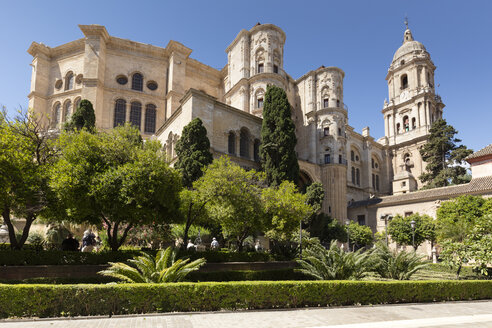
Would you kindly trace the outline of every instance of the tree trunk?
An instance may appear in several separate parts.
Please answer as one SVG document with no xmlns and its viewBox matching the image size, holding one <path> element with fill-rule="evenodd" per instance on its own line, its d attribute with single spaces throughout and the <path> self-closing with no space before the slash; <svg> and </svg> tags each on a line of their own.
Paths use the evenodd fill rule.
<svg viewBox="0 0 492 328">
<path fill-rule="evenodd" d="M 187 218 L 184 231 L 183 239 L 183 243 L 181 247 L 182 249 L 186 249 L 187 245 L 188 237 L 189 230 L 191 226 L 193 220 L 192 219 L 192 210 L 193 202 L 190 202 L 190 205 L 188 211 Z"/>
<path fill-rule="evenodd" d="M 15 233 L 15 229 L 11 220 L 10 215 L 10 207 L 5 207 L 2 213 L 2 217 L 4 218 L 4 221 L 8 228 L 10 245 L 11 249 L 20 250 L 25 243 L 29 235 L 30 228 L 33 221 L 37 218 L 31 214 L 26 217 L 26 222 L 23 228 L 22 233 L 20 240 L 17 240 Z"/>
<path fill-rule="evenodd" d="M 459 274 L 460 276 L 460 272 L 462 268 L 462 267 L 461 263 L 458 267 L 456 274 L 456 279 L 458 280 L 460 279 Z"/>
</svg>

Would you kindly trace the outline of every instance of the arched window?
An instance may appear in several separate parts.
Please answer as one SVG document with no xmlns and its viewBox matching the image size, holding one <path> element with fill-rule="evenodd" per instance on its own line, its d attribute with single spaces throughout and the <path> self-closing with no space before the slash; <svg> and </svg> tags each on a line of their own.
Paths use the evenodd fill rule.
<svg viewBox="0 0 492 328">
<path fill-rule="evenodd" d="M 265 57 L 264 50 L 261 48 L 256 51 L 255 59 L 256 61 L 256 70 L 258 74 L 264 72 L 264 63 Z"/>
<path fill-rule="evenodd" d="M 78 109 L 80 105 L 81 99 L 82 98 L 77 98 L 74 103 L 74 111 Z"/>
<path fill-rule="evenodd" d="M 140 130 L 141 122 L 141 110 L 142 106 L 140 102 L 139 102 L 136 101 L 131 103 L 130 112 L 130 123 L 136 127 Z"/>
<path fill-rule="evenodd" d="M 260 162 L 259 147 L 260 149 L 260 140 L 256 139 L 255 138 L 254 145 L 254 161 L 256 162 Z"/>
<path fill-rule="evenodd" d="M 262 89 L 258 89 L 255 94 L 256 102 L 256 108 L 261 108 L 263 107 L 264 99 L 264 90 Z"/>
<path fill-rule="evenodd" d="M 53 110 L 53 117 L 52 124 L 55 129 L 58 125 L 60 121 L 61 104 L 60 103 L 56 103 Z"/>
<path fill-rule="evenodd" d="M 143 91 L 143 76 L 139 73 L 135 73 L 132 77 L 132 90 L 141 91 Z"/>
<path fill-rule="evenodd" d="M 376 185 L 375 190 L 378 191 L 379 191 L 379 175 L 376 174 Z"/>
<path fill-rule="evenodd" d="M 396 131 L 398 135 L 400 132 L 400 123 L 397 123 L 396 127 Z"/>
<path fill-rule="evenodd" d="M 72 113 L 72 104 L 70 100 L 69 99 L 66 103 L 65 101 L 64 110 L 64 122 L 68 122 Z"/>
<path fill-rule="evenodd" d="M 330 153 L 325 153 L 324 158 L 324 163 L 326 164 L 330 164 L 331 160 L 331 156 Z"/>
<path fill-rule="evenodd" d="M 240 134 L 240 156 L 242 157 L 249 158 L 249 134 L 247 130 L 245 129 L 241 129 Z"/>
<path fill-rule="evenodd" d="M 234 132 L 230 131 L 228 137 L 228 153 L 231 154 L 235 154 L 236 140 Z"/>
<path fill-rule="evenodd" d="M 149 133 L 155 133 L 156 125 L 156 106 L 152 104 L 148 104 L 146 105 L 145 116 L 145 123 L 144 132 Z"/>
<path fill-rule="evenodd" d="M 375 166 L 375 162 L 373 158 L 371 160 L 371 168 L 375 169 L 374 168 Z"/>
<path fill-rule="evenodd" d="M 416 127 L 416 118 L 412 118 L 412 129 L 415 129 Z"/>
<path fill-rule="evenodd" d="M 356 183 L 359 187 L 360 185 L 360 169 L 358 168 L 356 168 Z"/>
<path fill-rule="evenodd" d="M 118 99 L 115 103 L 114 120 L 114 127 L 121 126 L 119 125 L 124 125 L 126 120 L 126 101 L 122 99 Z"/>
<path fill-rule="evenodd" d="M 375 181 L 375 175 L 373 172 L 372 177 L 372 188 L 375 189 L 375 184 L 376 186 Z"/>
<path fill-rule="evenodd" d="M 409 118 L 408 116 L 404 116 L 403 119 L 404 132 L 408 132 L 410 129 Z"/>
<path fill-rule="evenodd" d="M 351 157 L 351 161 L 355 161 L 355 154 L 353 150 L 351 150 L 350 157 Z"/>
<path fill-rule="evenodd" d="M 405 74 L 401 76 L 401 89 L 406 89 L 408 86 L 408 76 Z"/>
<path fill-rule="evenodd" d="M 351 179 L 353 185 L 354 183 L 354 186 L 356 182 L 356 178 L 355 167 L 352 167 L 351 170 Z"/>
<path fill-rule="evenodd" d="M 65 90 L 69 90 L 73 89 L 74 79 L 74 74 L 72 72 L 68 72 L 65 78 Z"/>
</svg>

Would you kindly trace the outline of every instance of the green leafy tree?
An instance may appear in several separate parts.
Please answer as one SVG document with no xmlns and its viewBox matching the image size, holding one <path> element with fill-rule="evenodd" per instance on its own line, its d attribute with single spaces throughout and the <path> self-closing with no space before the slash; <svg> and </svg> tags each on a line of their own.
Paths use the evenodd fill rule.
<svg viewBox="0 0 492 328">
<path fill-rule="evenodd" d="M 341 242 L 347 242 L 347 231 L 345 227 L 337 220 L 324 213 L 319 213 L 310 219 L 308 230 L 311 236 L 319 238 L 320 242 L 325 245 L 329 245 L 333 240 L 337 240 Z"/>
<path fill-rule="evenodd" d="M 70 121 L 66 124 L 65 129 L 68 130 L 80 130 L 85 128 L 89 131 L 94 132 L 95 130 L 95 122 L 96 118 L 92 103 L 88 99 L 84 99 L 80 102 L 79 106 L 71 117 Z"/>
<path fill-rule="evenodd" d="M 486 200 L 479 196 L 464 195 L 442 203 L 437 212 L 437 218 L 436 222 L 437 232 L 437 239 L 441 246 L 442 250 L 440 254 L 440 258 L 451 267 L 455 269 L 458 279 L 463 264 L 473 261 L 477 269 L 485 273 L 487 264 L 490 263 L 490 255 L 492 251 L 490 220 L 492 212 L 490 199 Z"/>
<path fill-rule="evenodd" d="M 324 197 L 324 189 L 322 183 L 318 182 L 314 182 L 307 187 L 305 195 L 306 195 L 306 203 L 310 206 L 312 207 L 313 213 L 314 214 L 318 214 L 321 210 Z"/>
<path fill-rule="evenodd" d="M 434 219 L 427 215 L 421 215 L 416 213 L 409 216 L 404 217 L 397 215 L 391 220 L 388 226 L 388 233 L 394 242 L 401 245 L 412 245 L 413 239 L 414 237 L 414 242 L 413 246 L 415 250 L 426 240 L 433 242 L 436 237 L 436 231 Z M 411 225 L 411 221 L 415 221 L 415 229 L 413 232 Z"/>
<path fill-rule="evenodd" d="M 484 210 L 487 211 L 488 202 L 486 202 L 481 196 L 464 195 L 442 203 L 437 212 L 437 218 L 436 222 L 437 226 L 437 232 L 438 240 L 442 241 L 446 240 L 454 242 L 463 242 L 468 238 L 473 229 L 478 219 L 484 215 Z"/>
<path fill-rule="evenodd" d="M 311 246 L 305 250 L 305 258 L 297 261 L 301 268 L 299 271 L 316 279 L 321 280 L 340 280 L 351 279 L 358 280 L 364 278 L 370 271 L 371 260 L 369 252 L 362 253 L 361 250 L 354 252 L 346 252 L 338 246 L 336 241 L 332 241 L 328 250 L 319 244 Z"/>
<path fill-rule="evenodd" d="M 291 116 L 291 107 L 288 101 L 285 91 L 281 88 L 273 85 L 269 85 L 266 90 L 263 111 L 263 118 L 261 134 L 262 139 L 262 143 L 260 147 L 260 155 L 262 163 L 262 167 L 266 174 L 269 185 L 280 185 L 282 181 L 287 180 L 297 183 L 299 173 L 299 168 L 295 148 L 297 141 L 295 130 L 295 126 Z"/>
<path fill-rule="evenodd" d="M 48 184 L 49 176 L 47 172 L 56 157 L 56 150 L 50 135 L 45 132 L 40 118 L 31 112 L 22 112 L 13 120 L 8 119 L 5 110 L 0 115 L 0 209 L 4 222 L 8 228 L 10 244 L 13 249 L 21 249 L 28 237 L 31 225 L 45 210 L 51 199 L 51 192 Z M 21 235 L 17 239 L 12 216 L 25 219 L 24 225 L 21 229 Z"/>
<path fill-rule="evenodd" d="M 177 252 L 170 247 L 166 249 L 158 251 L 155 257 L 141 251 L 141 255 L 129 260 L 129 265 L 121 262 L 115 263 L 110 262 L 110 267 L 98 273 L 102 275 L 112 277 L 131 283 L 169 283 L 182 281 L 189 273 L 197 270 L 207 262 L 203 257 L 192 262 L 188 259 L 175 259 Z"/>
<path fill-rule="evenodd" d="M 420 176 L 420 180 L 427 183 L 424 188 L 433 188 L 446 186 L 452 184 L 460 184 L 469 182 L 469 177 L 467 178 L 466 169 L 461 165 L 466 157 L 472 153 L 472 150 L 463 145 L 456 145 L 462 141 L 454 136 L 459 133 L 443 119 L 439 119 L 433 123 L 430 131 L 430 135 L 427 142 L 420 150 L 421 157 L 427 164 L 425 173 Z"/>
<path fill-rule="evenodd" d="M 159 141 L 143 142 L 137 129 L 128 125 L 113 129 L 107 133 L 92 134 L 84 129 L 77 133 L 61 134 L 58 145 L 63 154 L 51 170 L 51 186 L 56 193 L 58 206 L 50 211 L 54 220 L 68 220 L 74 223 L 103 224 L 108 236 L 108 242 L 112 250 L 117 250 L 124 242 L 130 229 L 136 225 L 170 223 L 178 216 L 179 204 L 178 195 L 181 189 L 181 178 L 178 172 L 167 165 Z"/>
<path fill-rule="evenodd" d="M 372 231 L 368 226 L 363 225 L 359 225 L 358 223 L 351 221 L 347 228 L 347 232 L 349 239 L 350 243 L 352 244 L 355 249 L 363 248 L 363 247 L 371 245 L 373 243 L 374 239 Z"/>
<path fill-rule="evenodd" d="M 379 243 L 371 255 L 373 270 L 381 276 L 381 277 L 399 280 L 409 280 L 413 274 L 429 265 L 422 260 L 426 256 L 419 255 L 415 252 L 409 252 L 403 251 L 399 252 L 390 250 L 385 244 Z"/>
<path fill-rule="evenodd" d="M 181 213 L 184 218 L 185 222 L 183 241 L 184 248 L 188 239 L 188 231 L 193 224 L 198 224 L 197 220 L 201 219 L 206 221 L 206 210 L 205 205 L 207 201 L 203 199 L 200 194 L 193 190 L 193 182 L 200 178 L 203 174 L 203 169 L 213 162 L 213 157 L 210 151 L 210 143 L 207 135 L 207 131 L 200 118 L 196 118 L 183 128 L 182 135 L 176 145 L 176 151 L 178 158 L 175 166 L 182 174 L 183 185 L 186 189 L 181 192 L 180 196 L 182 204 L 181 209 Z"/>
<path fill-rule="evenodd" d="M 262 229 L 265 215 L 264 212 L 262 198 L 262 189 L 266 187 L 266 183 L 264 175 L 253 170 L 247 171 L 239 166 L 232 163 L 228 157 L 224 156 L 219 159 L 214 160 L 213 163 L 206 168 L 202 177 L 194 183 L 195 189 L 201 194 L 203 198 L 208 200 L 206 206 L 210 217 L 220 225 L 225 236 L 236 240 L 240 252 L 243 247 L 243 241 L 250 235 Z"/>
<path fill-rule="evenodd" d="M 176 154 L 179 157 L 174 167 L 181 171 L 183 178 L 183 186 L 187 188 L 191 188 L 194 181 L 201 177 L 203 173 L 203 169 L 207 166 L 212 163 L 213 159 L 212 153 L 210 151 L 210 143 L 207 135 L 207 131 L 200 118 L 196 118 L 183 128 L 182 134 L 176 144 Z"/>
<path fill-rule="evenodd" d="M 262 190 L 262 199 L 266 217 L 265 222 L 266 236 L 276 241 L 291 241 L 293 233 L 299 229 L 300 222 L 310 216 L 312 212 L 312 207 L 306 203 L 307 196 L 298 192 L 295 184 L 289 181 L 284 181 L 278 186 L 273 186 Z"/>
</svg>

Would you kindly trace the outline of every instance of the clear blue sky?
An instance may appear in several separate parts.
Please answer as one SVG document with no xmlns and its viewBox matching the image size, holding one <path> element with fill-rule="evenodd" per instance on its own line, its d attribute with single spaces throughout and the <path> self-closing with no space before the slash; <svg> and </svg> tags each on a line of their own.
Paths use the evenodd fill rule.
<svg viewBox="0 0 492 328">
<path fill-rule="evenodd" d="M 381 108 L 387 95 L 386 73 L 394 53 L 401 44 L 404 30 L 404 18 L 407 14 L 414 38 L 425 45 L 437 67 L 436 84 L 445 104 L 444 116 L 459 132 L 459 136 L 467 146 L 477 150 L 492 142 L 491 124 L 492 118 L 492 1 L 423 1 L 419 0 L 353 1 L 248 1 L 247 7 L 236 1 L 91 1 L 3 1 L 0 12 L 0 104 L 5 105 L 12 114 L 18 106 L 26 107 L 30 84 L 31 69 L 29 65 L 32 58 L 26 51 L 32 41 L 42 42 L 52 47 L 83 37 L 77 24 L 104 24 L 111 35 L 164 47 L 171 38 L 193 49 L 192 57 L 212 67 L 221 68 L 226 64 L 225 49 L 241 29 L 249 29 L 258 22 L 276 24 L 286 32 L 284 68 L 293 78 L 298 78 L 307 72 L 322 65 L 339 67 L 345 71 L 344 102 L 349 106 L 349 122 L 359 133 L 364 126 L 370 126 L 372 135 L 376 138 L 383 136 L 384 130 Z"/>
</svg>

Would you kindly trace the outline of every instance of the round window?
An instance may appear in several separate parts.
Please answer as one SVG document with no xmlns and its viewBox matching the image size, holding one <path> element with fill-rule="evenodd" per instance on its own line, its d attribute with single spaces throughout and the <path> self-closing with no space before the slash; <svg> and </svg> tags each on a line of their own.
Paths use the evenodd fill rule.
<svg viewBox="0 0 492 328">
<path fill-rule="evenodd" d="M 376 162 L 375 165 L 376 170 L 379 166 Z"/>
<path fill-rule="evenodd" d="M 154 81 L 149 81 L 147 84 L 147 88 L 153 91 L 157 89 L 158 88 L 158 84 Z"/>
<path fill-rule="evenodd" d="M 128 80 L 129 79 L 125 76 L 121 75 L 117 77 L 116 80 L 118 84 L 123 85 L 127 84 Z"/>
<path fill-rule="evenodd" d="M 55 87 L 57 90 L 61 89 L 62 85 L 63 85 L 63 81 L 60 79 L 55 82 Z"/>
</svg>

